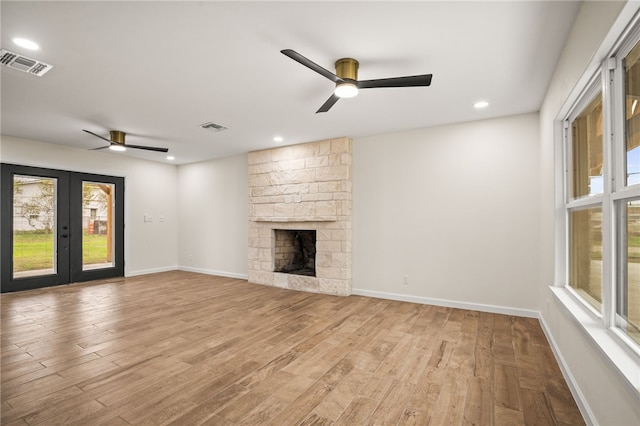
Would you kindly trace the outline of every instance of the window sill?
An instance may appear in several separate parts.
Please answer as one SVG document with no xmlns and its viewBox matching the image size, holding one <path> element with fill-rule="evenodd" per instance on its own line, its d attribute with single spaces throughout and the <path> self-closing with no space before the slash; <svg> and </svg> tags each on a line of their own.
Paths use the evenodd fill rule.
<svg viewBox="0 0 640 426">
<path fill-rule="evenodd" d="M 616 330 L 612 329 L 607 329 L 604 325 L 601 318 L 599 318 L 578 300 L 570 291 L 563 287 L 549 286 L 557 300 L 567 309 L 574 319 L 617 370 L 635 392 L 640 394 L 640 355 L 631 348 L 628 344 L 623 341 L 623 337 L 618 335 Z"/>
</svg>

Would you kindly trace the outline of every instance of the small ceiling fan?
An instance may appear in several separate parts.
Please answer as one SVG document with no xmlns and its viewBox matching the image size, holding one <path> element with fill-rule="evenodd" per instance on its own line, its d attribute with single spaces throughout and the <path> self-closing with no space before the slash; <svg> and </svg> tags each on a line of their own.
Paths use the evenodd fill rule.
<svg viewBox="0 0 640 426">
<path fill-rule="evenodd" d="M 315 113 L 326 112 L 342 97 L 346 98 L 356 96 L 359 89 L 393 87 L 411 87 L 430 86 L 432 78 L 432 74 L 428 74 L 390 78 L 357 81 L 357 75 L 359 64 L 357 60 L 350 58 L 346 58 L 338 59 L 335 64 L 336 72 L 335 74 L 317 64 L 291 49 L 280 50 L 285 55 L 337 84 L 335 91 L 327 100 Z"/>
<path fill-rule="evenodd" d="M 93 148 L 92 150 L 99 150 L 108 148 L 115 151 L 124 151 L 128 148 L 132 148 L 166 153 L 169 150 L 166 148 L 125 144 L 125 139 L 126 133 L 121 131 L 114 130 L 110 131 L 110 140 L 104 137 L 88 130 L 83 129 L 83 131 L 104 140 L 109 143 L 109 145 L 97 148 Z"/>
</svg>

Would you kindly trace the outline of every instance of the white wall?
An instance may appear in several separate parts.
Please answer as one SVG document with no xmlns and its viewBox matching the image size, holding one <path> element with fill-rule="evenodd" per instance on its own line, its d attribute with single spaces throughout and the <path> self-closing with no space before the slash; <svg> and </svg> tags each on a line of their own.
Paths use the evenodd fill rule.
<svg viewBox="0 0 640 426">
<path fill-rule="evenodd" d="M 561 162 L 560 127 L 561 110 L 566 108 L 565 102 L 576 94 L 599 64 L 638 6 L 637 2 L 626 4 L 622 2 L 584 2 L 578 15 L 540 112 L 540 268 L 540 280 L 538 286 L 538 295 L 541 314 L 546 330 L 559 353 L 584 414 L 590 423 L 605 425 L 640 425 L 640 398 L 600 350 L 577 323 L 562 304 L 553 296 L 549 286 L 564 284 L 563 269 L 562 227 L 556 227 L 555 217 L 559 213 L 562 217 L 562 193 L 554 191 L 554 173 Z"/>
<path fill-rule="evenodd" d="M 180 166 L 178 173 L 179 236 L 178 241 L 179 263 L 180 269 L 211 274 L 243 278 L 247 278 L 248 216 L 248 161 L 246 155 L 225 158 Z"/>
<path fill-rule="evenodd" d="M 177 261 L 177 166 L 142 160 L 106 152 L 85 150 L 12 137 L 2 135 L 0 141 L 0 161 L 14 164 L 125 177 L 125 275 L 129 276 L 152 272 L 176 269 Z M 146 223 L 143 219 L 145 213 L 152 215 L 155 221 Z M 166 217 L 164 222 L 159 221 L 160 216 Z"/>
<path fill-rule="evenodd" d="M 354 196 L 353 211 L 353 289 L 360 294 L 377 294 L 383 297 L 396 297 L 442 303 L 455 301 L 457 305 L 497 311 L 523 310 L 524 315 L 537 311 L 538 255 L 538 114 L 529 114 L 355 139 L 353 149 Z M 402 285 L 403 275 L 408 275 L 408 285 Z"/>
</svg>

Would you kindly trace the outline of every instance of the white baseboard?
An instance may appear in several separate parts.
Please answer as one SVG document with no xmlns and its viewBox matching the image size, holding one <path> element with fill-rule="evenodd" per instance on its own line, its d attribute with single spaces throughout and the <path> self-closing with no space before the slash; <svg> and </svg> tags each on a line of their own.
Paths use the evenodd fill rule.
<svg viewBox="0 0 640 426">
<path fill-rule="evenodd" d="M 171 266 L 169 267 L 157 268 L 151 269 L 132 271 L 125 273 L 125 277 L 131 277 L 143 275 L 163 272 L 176 271 L 176 270 L 183 271 L 200 273 L 210 275 L 233 278 L 248 280 L 248 274 L 243 274 L 199 268 L 184 266 Z"/>
<path fill-rule="evenodd" d="M 167 267 L 157 268 L 143 270 L 131 271 L 125 272 L 125 277 L 131 277 L 143 275 L 156 273 L 173 271 L 178 270 L 178 266 L 171 266 Z"/>
<path fill-rule="evenodd" d="M 177 269 L 181 271 L 193 272 L 217 276 L 232 278 L 242 279 L 247 280 L 249 276 L 246 274 L 242 274 L 230 272 L 213 270 L 208 269 L 191 267 L 187 266 L 178 266 Z"/>
<path fill-rule="evenodd" d="M 569 387 L 573 397 L 583 417 L 588 425 L 598 425 L 595 416 L 575 380 L 568 365 L 562 355 L 542 315 L 541 314 L 539 319 L 543 330 L 561 370 L 564 377 Z"/>
<path fill-rule="evenodd" d="M 538 311 L 499 306 L 456 301 L 401 294 L 375 291 L 353 288 L 351 294 L 378 298 L 424 304 L 470 310 L 531 318 L 539 318 L 540 315 Z"/>
</svg>

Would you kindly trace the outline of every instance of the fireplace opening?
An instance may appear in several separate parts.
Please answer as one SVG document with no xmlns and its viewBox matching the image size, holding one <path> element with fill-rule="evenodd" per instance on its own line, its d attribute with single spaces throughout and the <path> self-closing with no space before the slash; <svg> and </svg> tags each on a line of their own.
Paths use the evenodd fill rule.
<svg viewBox="0 0 640 426">
<path fill-rule="evenodd" d="M 316 230 L 281 230 L 275 229 L 275 251 L 274 255 L 275 265 L 274 271 L 284 273 L 316 277 L 315 261 L 316 251 Z"/>
</svg>

